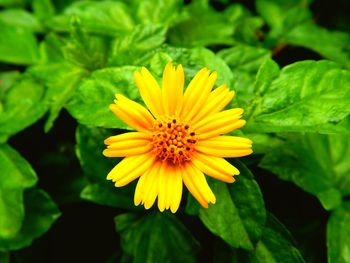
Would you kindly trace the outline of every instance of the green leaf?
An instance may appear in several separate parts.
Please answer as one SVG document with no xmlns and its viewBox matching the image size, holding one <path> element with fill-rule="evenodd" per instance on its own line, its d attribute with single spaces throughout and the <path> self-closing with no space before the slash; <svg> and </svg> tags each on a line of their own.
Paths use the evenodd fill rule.
<svg viewBox="0 0 350 263">
<path fill-rule="evenodd" d="M 133 210 L 144 210 L 143 206 L 135 206 L 133 200 L 135 184 L 131 184 L 124 187 L 115 187 L 113 183 L 105 179 L 105 181 L 98 183 L 92 183 L 86 186 L 82 191 L 80 195 L 83 199 L 102 205 Z"/>
<path fill-rule="evenodd" d="M 137 25 L 132 32 L 126 34 L 115 39 L 111 46 L 111 53 L 109 57 L 109 66 L 135 65 L 142 65 L 146 61 L 152 56 L 154 52 L 150 52 L 161 45 L 165 41 L 166 29 L 164 26 L 150 24 L 144 25 Z"/>
<path fill-rule="evenodd" d="M 257 110 L 262 102 L 262 98 L 268 89 L 274 79 L 278 77 L 280 70 L 278 64 L 271 59 L 266 59 L 261 65 L 256 75 L 256 78 L 254 84 L 254 92 L 253 90 L 254 95 L 250 92 L 251 97 L 249 98 L 245 97 L 249 103 L 245 109 L 245 114 L 247 119 L 254 115 Z"/>
<path fill-rule="evenodd" d="M 270 47 L 287 44 L 305 47 L 314 51 L 320 54 L 326 58 L 330 59 L 342 64 L 348 68 L 350 67 L 350 48 L 349 50 L 350 35 L 345 32 L 330 31 L 317 25 L 313 22 L 312 15 L 307 8 L 311 1 L 295 0 L 282 1 L 264 0 L 258 0 L 256 3 L 258 13 L 261 14 L 271 29 L 266 38 L 265 43 Z"/>
<path fill-rule="evenodd" d="M 26 75 L 23 75 L 20 80 L 14 83 L 7 93 L 3 101 L 3 112 L 0 112 L 0 135 L 10 136 L 25 128 L 41 118 L 47 109 L 47 103 L 45 95 L 45 91 L 43 85 L 36 80 Z"/>
<path fill-rule="evenodd" d="M 10 26 L 0 22 L 0 36 L 1 34 L 0 43 L 0 61 L 13 64 L 27 65 L 35 63 L 38 59 L 38 50 L 36 38 L 30 30 L 21 27 L 15 26 Z"/>
<path fill-rule="evenodd" d="M 22 28 L 27 30 L 35 32 L 39 32 L 43 31 L 43 27 L 34 15 L 23 9 L 17 9 L 13 8 L 15 9 L 6 9 L 0 12 L 0 23 L 7 24 L 5 25 Z"/>
<path fill-rule="evenodd" d="M 115 222 L 117 231 L 121 236 L 121 243 L 124 252 L 132 257 L 132 262 L 136 263 L 167 262 L 179 262 L 183 263 L 192 262 L 197 262 L 195 255 L 198 249 L 198 244 L 191 234 L 179 220 L 173 215 L 166 213 L 152 213 L 145 216 L 130 213 L 128 214 L 123 214 L 115 217 Z"/>
<path fill-rule="evenodd" d="M 57 219 L 61 214 L 57 206 L 46 192 L 42 190 L 33 188 L 28 190 L 24 193 L 25 209 L 25 217 L 20 232 L 15 236 L 13 238 L 5 239 L 0 238 L 0 251 L 15 250 L 31 245 L 33 240 L 39 237 L 49 230 L 52 225 Z"/>
<path fill-rule="evenodd" d="M 46 97 L 48 98 L 48 102 L 50 109 L 48 118 L 45 124 L 45 132 L 48 132 L 51 128 L 55 120 L 58 116 L 62 108 L 66 105 L 67 101 L 71 98 L 77 86 L 83 78 L 88 74 L 86 70 L 83 69 L 64 62 L 62 63 L 52 63 L 33 66 L 27 71 L 36 78 L 42 80 L 45 84 L 47 88 L 47 92 Z"/>
<path fill-rule="evenodd" d="M 132 17 L 132 16 L 129 12 L 127 5 L 121 2 L 107 1 L 96 2 L 94 1 L 80 1 L 72 4 L 64 10 L 62 14 L 54 17 L 47 23 L 49 27 L 55 30 L 66 32 L 69 30 L 72 19 L 79 19 L 80 22 L 83 29 L 88 32 L 113 36 L 133 30 L 134 23 Z"/>
<path fill-rule="evenodd" d="M 262 235 L 262 239 L 257 243 L 255 251 L 250 252 L 249 258 L 250 258 L 249 262 L 255 263 L 262 262 L 277 263 L 281 262 L 290 263 L 300 263 L 305 262 L 302 256 L 298 250 L 294 245 L 291 239 L 290 233 L 288 231 L 278 220 L 271 215 L 269 215 L 267 222 Z"/>
<path fill-rule="evenodd" d="M 280 28 L 284 26 L 283 24 L 286 19 L 288 19 L 288 12 L 295 10 L 298 8 L 303 9 L 307 8 L 311 1 L 309 0 L 256 0 L 256 7 L 257 11 L 264 19 L 268 25 L 272 28 Z"/>
<path fill-rule="evenodd" d="M 0 72 L 0 103 L 3 101 L 6 95 L 6 94 L 13 84 L 19 79 L 20 75 L 21 74 L 17 71 L 3 71 L 5 72 Z M 3 108 L 1 103 L 0 111 L 0 114 L 3 110 Z"/>
<path fill-rule="evenodd" d="M 186 208 L 185 209 L 186 213 L 193 216 L 197 216 L 198 215 L 201 208 L 201 206 L 198 201 L 194 198 L 190 192 L 189 192 L 187 196 Z"/>
<path fill-rule="evenodd" d="M 328 261 L 330 263 L 346 263 L 350 261 L 350 202 L 343 202 L 342 206 L 333 211 L 328 222 L 327 227 L 327 239 Z"/>
<path fill-rule="evenodd" d="M 220 50 L 217 55 L 222 58 L 233 71 L 237 70 L 242 71 L 248 72 L 254 74 L 256 74 L 259 69 L 261 65 L 266 59 L 270 58 L 271 55 L 269 50 L 263 48 L 255 47 L 243 44 L 240 44 L 233 47 L 225 49 Z"/>
<path fill-rule="evenodd" d="M 231 70 L 222 58 L 220 58 L 214 53 L 208 49 L 202 47 L 189 49 L 185 48 L 181 48 L 168 46 L 164 46 L 156 52 L 150 62 L 150 70 L 156 77 L 161 78 L 165 66 L 168 62 L 172 61 L 176 63 L 182 64 L 185 72 L 186 86 L 194 76 L 201 68 L 206 67 L 212 71 L 217 71 L 218 75 L 216 86 L 218 86 L 224 83 L 230 87 L 231 87 L 233 79 L 233 75 Z"/>
<path fill-rule="evenodd" d="M 27 188 L 31 187 L 37 182 L 37 177 L 35 173 L 28 162 L 17 152 L 7 144 L 0 144 L 0 166 L 1 168 L 0 179 L 0 240 L 3 239 L 13 238 L 20 230 L 24 216 L 23 197 L 23 191 Z"/>
<path fill-rule="evenodd" d="M 264 88 L 264 94 L 256 94 L 262 97 L 246 127 L 246 131 L 273 132 L 319 132 L 328 133 L 337 129 L 336 124 L 349 115 L 350 111 L 350 72 L 341 69 L 339 65 L 329 61 L 302 61 L 290 65 L 283 68 L 278 77 L 274 79 L 269 86 Z"/>
<path fill-rule="evenodd" d="M 254 154 L 263 154 L 271 152 L 271 151 L 280 146 L 284 142 L 283 138 L 279 137 L 274 134 L 258 133 L 245 133 L 245 136 L 253 141 L 253 150 Z"/>
<path fill-rule="evenodd" d="M 290 139 L 284 144 L 268 153 L 261 161 L 260 166 L 276 174 L 283 180 L 291 181 L 304 190 L 318 197 L 321 203 L 325 209 L 330 210 L 335 208 L 340 205 L 342 194 L 346 195 L 350 193 L 350 181 L 348 175 L 349 169 L 348 165 L 349 161 L 348 154 L 346 154 L 350 149 L 350 145 L 346 136 L 336 135 L 328 135 L 307 134 L 303 136 L 300 135 Z"/>
<path fill-rule="evenodd" d="M 103 150 L 105 149 L 104 140 L 113 135 L 111 131 L 100 128 L 90 127 L 82 125 L 79 125 L 76 130 L 76 154 L 78 158 L 85 175 L 86 175 L 92 183 L 99 182 L 108 184 L 106 177 L 109 172 L 113 166 L 117 164 L 122 158 L 108 158 L 102 155 Z"/>
<path fill-rule="evenodd" d="M 237 180 L 234 184 L 230 185 L 217 181 L 215 181 L 210 185 L 217 199 L 216 204 L 211 206 L 207 209 L 202 208 L 199 212 L 199 217 L 206 227 L 214 234 L 219 236 L 232 247 L 237 248 L 242 248 L 250 250 L 254 249 L 254 245 L 260 238 L 262 233 L 262 229 L 265 223 L 266 215 L 263 198 L 258 185 L 253 178 L 253 176 L 250 172 L 244 165 L 237 162 L 241 174 L 235 179 Z"/>
<path fill-rule="evenodd" d="M 83 77 L 87 75 L 86 71 L 80 68 L 74 67 L 70 67 L 70 71 L 63 72 L 65 73 L 61 75 L 59 79 L 57 75 L 52 79 L 48 85 L 49 87 L 48 93 L 49 98 L 51 98 L 49 115 L 44 127 L 46 132 L 50 130 L 55 120 L 58 116 L 62 108 L 65 107 L 66 103 L 71 97 L 75 90 L 78 84 L 79 84 Z"/>
<path fill-rule="evenodd" d="M 45 22 L 52 17 L 55 13 L 55 6 L 54 6 L 52 1 L 50 0 L 32 0 L 32 8 L 35 15 L 40 21 Z"/>
<path fill-rule="evenodd" d="M 68 103 L 67 108 L 70 113 L 82 124 L 109 128 L 122 128 L 127 129 L 130 128 L 109 110 L 109 105 L 113 103 L 116 93 L 122 94 L 133 100 L 139 101 L 140 97 L 139 93 L 134 83 L 133 74 L 139 68 L 130 66 L 123 66 L 125 67 L 111 68 L 107 68 L 95 71 L 77 87 L 71 101 Z"/>
<path fill-rule="evenodd" d="M 106 37 L 90 35 L 86 33 L 82 30 L 81 24 L 79 20 L 75 20 L 72 22 L 70 34 L 71 36 L 67 43 L 63 48 L 63 53 L 66 60 L 80 67 L 85 68 L 92 71 L 101 68 L 105 67 L 107 61 L 109 45 L 109 41 Z"/>
<path fill-rule="evenodd" d="M 135 207 L 133 200 L 135 185 L 133 183 L 121 188 L 116 188 L 112 182 L 106 180 L 106 176 L 110 171 L 122 158 L 108 158 L 102 155 L 102 152 L 105 148 L 103 141 L 107 138 L 112 135 L 111 131 L 100 128 L 89 127 L 81 125 L 79 125 L 76 131 L 76 142 L 77 140 L 76 151 L 77 155 L 85 176 L 89 179 L 90 184 L 86 185 L 80 194 L 81 198 L 101 205 L 138 210 L 143 207 Z"/>
<path fill-rule="evenodd" d="M 0 6 L 10 7 L 13 6 L 24 6 L 27 2 L 29 0 L 0 0 Z"/>
<path fill-rule="evenodd" d="M 285 36 L 292 30 L 297 26 L 305 23 L 309 23 L 312 19 L 312 14 L 307 7 L 309 1 L 299 0 L 278 1 L 270 0 L 258 0 L 256 4 L 257 10 L 267 23 L 271 29 L 265 37 L 264 43 L 267 47 L 271 48 L 276 47 L 279 45 L 284 45 L 286 41 L 285 40 Z"/>
<path fill-rule="evenodd" d="M 151 23 L 152 24 L 171 25 L 177 22 L 183 20 L 184 16 L 181 12 L 184 5 L 182 1 L 172 0 L 167 1 L 157 0 L 150 0 L 146 1 L 136 1 L 136 8 L 135 6 L 137 19 L 141 23 L 147 24 Z"/>
<path fill-rule="evenodd" d="M 228 20 L 222 13 L 218 12 L 207 3 L 199 1 L 194 1 L 187 5 L 185 9 L 190 15 L 187 19 L 171 28 L 168 35 L 171 44 L 185 46 L 205 46 L 219 44 L 225 44 L 229 45 L 234 43 L 232 36 L 234 32 L 234 25 L 228 21 Z"/>
<path fill-rule="evenodd" d="M 63 62 L 64 60 L 63 50 L 62 50 L 65 43 L 63 38 L 53 33 L 48 33 L 50 34 L 47 34 L 44 40 L 40 43 L 39 48 L 40 61 L 39 64 L 41 65 L 60 62 Z"/>
<path fill-rule="evenodd" d="M 233 88 L 237 94 L 236 98 L 238 105 L 244 108 L 247 114 L 247 109 L 251 107 L 251 101 L 254 96 L 253 93 L 254 88 L 255 76 L 259 69 L 262 63 L 271 56 L 269 51 L 265 49 L 261 48 L 254 47 L 242 44 L 240 44 L 231 48 L 223 49 L 216 54 L 223 59 L 231 69 L 233 74 L 233 78 L 234 78 L 232 82 Z"/>
<path fill-rule="evenodd" d="M 310 49 L 320 54 L 326 58 L 333 60 L 345 66 L 349 69 L 350 67 L 350 50 L 349 46 L 350 40 L 350 34 L 345 32 L 331 31 L 316 25 L 313 23 L 305 23 L 296 27 L 288 33 L 285 37 L 285 41 L 289 44 L 300 46 Z"/>
<path fill-rule="evenodd" d="M 350 195 L 350 165 L 349 167 L 350 159 L 350 143 L 348 139 L 348 135 L 328 135 L 327 138 L 328 144 L 328 148 L 330 156 L 331 163 L 334 171 L 333 176 L 333 180 L 334 180 L 338 190 L 342 193 L 343 196 L 347 196 Z M 346 127 L 349 129 L 350 124 Z"/>
<path fill-rule="evenodd" d="M 256 46 L 260 45 L 260 40 L 259 39 L 261 35 L 260 28 L 265 24 L 261 17 L 253 16 L 249 10 L 249 9 L 242 5 L 237 3 L 234 3 L 227 7 L 223 12 L 229 24 L 234 26 L 234 30 L 233 37 L 235 41 L 235 44 L 250 44 Z"/>
</svg>

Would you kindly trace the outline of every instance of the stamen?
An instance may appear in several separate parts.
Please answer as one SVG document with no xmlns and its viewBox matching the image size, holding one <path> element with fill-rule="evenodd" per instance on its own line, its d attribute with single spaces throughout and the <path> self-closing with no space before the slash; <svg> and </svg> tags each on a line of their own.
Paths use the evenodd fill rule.
<svg viewBox="0 0 350 263">
<path fill-rule="evenodd" d="M 195 137 L 195 133 L 191 130 L 189 125 L 181 123 L 178 119 L 174 118 L 170 118 L 162 117 L 161 120 L 155 121 L 152 131 L 153 131 L 152 141 L 151 143 L 153 147 L 152 152 L 156 154 L 160 160 L 165 161 L 171 162 L 174 164 L 180 164 L 191 159 L 191 155 L 194 150 L 194 146 L 196 142 Z"/>
</svg>

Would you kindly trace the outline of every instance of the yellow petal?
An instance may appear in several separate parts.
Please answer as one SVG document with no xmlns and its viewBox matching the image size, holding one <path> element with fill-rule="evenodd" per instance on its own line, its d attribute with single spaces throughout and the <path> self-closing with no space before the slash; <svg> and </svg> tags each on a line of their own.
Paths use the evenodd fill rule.
<svg viewBox="0 0 350 263">
<path fill-rule="evenodd" d="M 239 108 L 235 108 L 237 109 L 232 109 L 220 112 L 210 115 L 194 125 L 193 125 L 192 129 L 195 130 L 198 139 L 205 139 L 213 137 L 230 132 L 231 131 L 241 127 L 246 123 L 244 120 L 240 120 L 243 113 L 243 109 Z"/>
<path fill-rule="evenodd" d="M 179 207 L 182 195 L 182 179 L 179 167 L 168 162 L 163 162 L 162 167 L 159 173 L 159 179 L 158 188 L 159 186 L 158 195 L 158 206 L 161 212 L 165 209 L 169 209 L 169 207 L 174 214 Z"/>
<path fill-rule="evenodd" d="M 185 121 L 189 120 L 188 114 L 193 107 L 197 102 L 198 98 L 198 96 L 204 96 L 205 98 L 204 102 L 205 102 L 209 94 L 208 93 L 202 94 L 200 93 L 204 93 L 203 88 L 208 81 L 209 76 L 210 72 L 207 68 L 203 68 L 196 74 L 189 84 L 184 94 L 183 106 L 181 112 L 180 116 L 183 121 Z"/>
<path fill-rule="evenodd" d="M 104 141 L 106 142 L 110 142 L 110 144 L 103 152 L 104 155 L 108 157 L 122 157 L 127 156 L 138 155 L 149 151 L 153 148 L 150 143 L 151 138 L 150 135 L 140 132 L 130 132 L 123 134 L 119 135 L 110 137 Z"/>
<path fill-rule="evenodd" d="M 178 65 L 177 69 L 171 65 L 173 63 L 168 63 L 165 68 L 163 74 L 162 93 L 162 97 L 164 109 L 164 113 L 169 116 L 174 116 L 178 115 L 181 109 L 183 100 L 184 73 L 181 65 Z"/>
<path fill-rule="evenodd" d="M 252 141 L 248 139 L 240 137 L 232 136 L 220 136 L 212 138 L 198 141 L 196 146 L 196 150 L 205 154 L 212 155 L 220 157 L 240 157 L 248 155 L 252 153 Z"/>
<path fill-rule="evenodd" d="M 191 97 L 185 98 L 188 99 L 184 102 L 187 107 L 186 111 L 182 111 L 182 117 L 185 122 L 187 122 L 190 120 L 200 112 L 205 104 L 215 83 L 217 78 L 217 74 L 216 72 L 212 72 L 207 78 L 203 77 L 201 80 L 195 87 Z"/>
<path fill-rule="evenodd" d="M 182 192 L 183 186 L 181 174 L 181 173 L 177 166 L 177 170 L 176 168 L 175 171 L 172 182 L 172 193 L 170 203 L 170 209 L 172 213 L 175 213 L 178 209 L 180 205 L 182 196 Z"/>
<path fill-rule="evenodd" d="M 165 210 L 166 206 L 167 186 L 168 183 L 167 176 L 166 162 L 162 162 L 161 165 L 158 176 L 158 207 L 161 212 L 162 212 Z"/>
<path fill-rule="evenodd" d="M 143 174 L 149 169 L 150 169 L 153 163 L 155 158 L 153 154 L 140 154 L 142 155 L 131 156 L 125 158 L 114 167 L 107 176 L 107 179 L 115 182 L 115 186 L 120 187 L 126 185 Z"/>
<path fill-rule="evenodd" d="M 110 148 L 106 149 L 103 151 L 103 155 L 107 157 L 125 157 L 139 155 L 148 152 L 152 149 L 152 146 L 150 144 L 144 145 L 135 146 L 137 145 L 130 146 L 132 145 L 125 143 L 118 143 L 119 147 L 114 149 Z"/>
<path fill-rule="evenodd" d="M 149 134 L 141 132 L 128 132 L 126 133 L 125 133 L 118 135 L 111 136 L 106 139 L 105 139 L 104 143 L 107 145 L 110 145 L 114 143 L 125 141 L 141 141 L 150 140 L 151 138 L 151 136 Z"/>
<path fill-rule="evenodd" d="M 148 70 L 144 67 L 142 67 L 140 72 L 136 71 L 134 75 L 135 82 L 138 88 L 142 98 L 146 105 L 153 115 L 157 118 L 161 115 L 163 114 L 161 95 L 161 90 L 156 80 L 155 79 Z"/>
<path fill-rule="evenodd" d="M 193 155 L 192 160 L 193 164 L 200 170 L 207 175 L 219 180 L 222 181 L 230 183 L 234 182 L 235 180 L 232 175 L 238 175 L 239 173 L 238 169 L 236 168 L 224 159 L 219 157 L 211 156 L 199 153 L 197 153 Z"/>
<path fill-rule="evenodd" d="M 216 113 L 220 111 L 231 101 L 234 96 L 234 91 L 230 91 L 225 84 L 222 85 L 211 92 L 206 102 L 203 106 L 201 110 L 192 118 L 191 123 L 194 124 L 201 120 L 203 117 Z"/>
<path fill-rule="evenodd" d="M 117 94 L 116 96 L 117 100 L 114 102 L 117 104 L 110 104 L 110 110 L 114 113 L 127 124 L 138 131 L 149 132 L 149 128 L 153 127 L 154 118 L 149 112 L 149 111 L 139 104 L 121 95 Z"/>
<path fill-rule="evenodd" d="M 208 185 L 206 180 L 204 174 L 190 163 L 185 163 L 181 168 L 181 173 L 183 181 L 187 188 L 191 193 L 203 207 L 208 208 L 208 203 L 210 202 L 214 204 L 216 200 L 215 196 L 212 191 Z"/>
<path fill-rule="evenodd" d="M 145 208 L 148 209 L 153 205 L 157 196 L 158 184 L 158 176 L 161 163 L 162 162 L 156 161 L 155 161 L 151 168 L 144 174 L 141 176 L 137 184 L 134 197 L 134 201 L 135 205 L 139 205 L 140 203 L 144 204 Z"/>
</svg>

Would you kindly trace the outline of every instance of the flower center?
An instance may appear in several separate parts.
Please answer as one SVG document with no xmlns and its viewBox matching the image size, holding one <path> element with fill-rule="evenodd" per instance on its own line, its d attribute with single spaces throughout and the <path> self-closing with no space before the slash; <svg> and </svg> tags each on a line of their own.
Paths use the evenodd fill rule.
<svg viewBox="0 0 350 263">
<path fill-rule="evenodd" d="M 151 144 L 153 145 L 153 152 L 163 161 L 167 160 L 175 164 L 181 164 L 182 162 L 190 160 L 196 141 L 195 134 L 190 128 L 189 124 L 184 124 L 180 122 L 175 118 L 169 118 L 166 120 L 156 120 L 154 123 L 152 131 L 153 131 L 152 140 Z"/>
</svg>

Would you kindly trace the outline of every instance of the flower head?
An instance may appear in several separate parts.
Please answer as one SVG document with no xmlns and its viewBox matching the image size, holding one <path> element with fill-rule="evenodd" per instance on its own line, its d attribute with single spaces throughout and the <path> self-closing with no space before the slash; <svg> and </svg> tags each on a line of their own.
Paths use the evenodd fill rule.
<svg viewBox="0 0 350 263">
<path fill-rule="evenodd" d="M 191 81 L 184 93 L 184 72 L 181 64 L 175 68 L 170 62 L 165 68 L 163 73 L 162 88 L 148 70 L 144 68 L 134 73 L 135 81 L 144 102 L 148 109 L 120 94 L 116 94 L 116 98 L 110 109 L 121 119 L 137 131 L 109 137 L 104 141 L 107 146 L 103 153 L 106 157 L 126 157 L 108 173 L 107 179 L 112 180 L 118 188 L 123 186 L 138 178 L 134 199 L 135 205 L 143 204 L 146 209 L 150 208 L 158 197 L 158 210 L 170 209 L 173 213 L 177 211 L 182 197 L 183 183 L 203 207 L 208 207 L 208 203 L 215 203 L 216 199 L 206 180 L 205 175 L 230 183 L 234 182 L 234 175 L 238 175 L 239 171 L 222 157 L 239 157 L 251 154 L 252 141 L 246 138 L 222 135 L 244 126 L 245 121 L 241 119 L 244 109 L 236 108 L 222 111 L 231 100 L 235 94 L 224 85 L 212 90 L 217 78 L 217 72 L 211 72 L 206 68 L 201 69 Z"/>
</svg>

